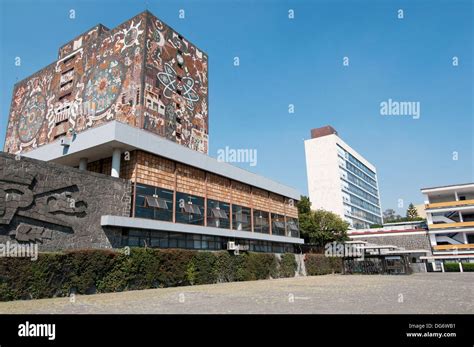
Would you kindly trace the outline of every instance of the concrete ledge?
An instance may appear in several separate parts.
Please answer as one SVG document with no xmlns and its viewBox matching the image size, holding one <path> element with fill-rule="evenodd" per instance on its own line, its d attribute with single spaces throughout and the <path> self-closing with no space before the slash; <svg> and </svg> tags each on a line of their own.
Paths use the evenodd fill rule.
<svg viewBox="0 0 474 347">
<path fill-rule="evenodd" d="M 101 225 L 106 226 L 123 227 L 130 228 L 145 229 L 176 232 L 184 233 L 197 234 L 235 238 L 240 238 L 256 240 L 278 242 L 282 243 L 303 244 L 305 240 L 298 238 L 273 235 L 242 231 L 238 231 L 220 228 L 209 227 L 161 221 L 148 219 L 105 215 L 101 217 Z"/>
</svg>

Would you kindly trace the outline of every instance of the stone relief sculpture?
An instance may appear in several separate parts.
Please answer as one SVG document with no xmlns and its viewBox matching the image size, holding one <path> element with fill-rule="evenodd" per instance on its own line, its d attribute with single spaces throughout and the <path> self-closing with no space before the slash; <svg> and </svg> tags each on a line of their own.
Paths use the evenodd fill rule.
<svg viewBox="0 0 474 347">
<path fill-rule="evenodd" d="M 52 233 L 50 227 L 58 226 L 69 229 L 73 233 L 74 219 L 86 217 L 88 205 L 83 199 L 77 185 L 55 185 L 41 184 L 34 175 L 25 170 L 20 167 L 4 166 L 0 173 L 0 231 L 9 227 L 17 217 L 20 221 L 16 228 L 7 234 L 19 242 L 42 242 L 44 238 L 51 238 Z"/>
</svg>

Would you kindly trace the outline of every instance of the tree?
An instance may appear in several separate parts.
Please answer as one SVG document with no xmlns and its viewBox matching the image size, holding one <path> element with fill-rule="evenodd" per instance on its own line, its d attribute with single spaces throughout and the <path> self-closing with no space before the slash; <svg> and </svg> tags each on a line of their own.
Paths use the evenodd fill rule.
<svg viewBox="0 0 474 347">
<path fill-rule="evenodd" d="M 412 204 L 414 203 L 410 203 L 407 210 L 406 215 L 407 218 L 411 220 L 415 220 L 415 219 L 419 218 L 418 213 L 416 207 Z"/>
<path fill-rule="evenodd" d="M 298 213 L 301 214 L 309 213 L 311 210 L 311 204 L 309 198 L 305 196 L 301 196 L 301 198 L 299 202 L 297 204 Z"/>
<path fill-rule="evenodd" d="M 310 210 L 310 202 L 308 197 L 302 196 L 300 201 L 297 206 L 299 214 L 299 223 L 301 235 L 305 240 L 305 242 L 323 246 L 327 243 L 335 241 L 344 241 L 348 239 L 347 232 L 349 224 L 337 215 L 331 212 L 320 209 L 315 211 Z"/>
</svg>

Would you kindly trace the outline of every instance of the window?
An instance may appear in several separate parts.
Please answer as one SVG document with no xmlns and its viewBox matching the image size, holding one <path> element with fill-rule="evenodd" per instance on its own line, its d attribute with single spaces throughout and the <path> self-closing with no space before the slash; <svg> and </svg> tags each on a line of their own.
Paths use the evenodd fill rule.
<svg viewBox="0 0 474 347">
<path fill-rule="evenodd" d="M 145 203 L 146 207 L 150 207 L 159 208 L 167 210 L 168 208 L 167 201 L 162 198 L 150 196 L 146 196 L 145 199 Z"/>
<path fill-rule="evenodd" d="M 212 227 L 216 227 L 230 229 L 230 217 L 229 219 L 230 211 L 230 204 L 214 200 L 208 199 L 207 202 L 207 225 Z"/>
<path fill-rule="evenodd" d="M 63 84 L 72 80 L 74 76 L 74 68 L 72 68 L 62 73 L 61 74 L 60 80 L 60 84 Z"/>
<path fill-rule="evenodd" d="M 133 247 L 171 248 L 203 249 L 204 250 L 219 250 L 226 249 L 229 238 L 209 235 L 179 233 L 163 231 L 136 229 L 122 229 L 122 247 L 128 246 Z M 289 244 L 243 239 L 233 239 L 238 245 L 247 246 L 250 251 L 261 252 L 273 252 L 277 253 L 294 252 L 293 245 Z"/>
<path fill-rule="evenodd" d="M 173 191 L 151 186 L 141 184 L 137 184 L 136 188 L 135 207 L 135 217 L 161 220 L 166 221 L 172 221 L 173 215 Z"/>
<path fill-rule="evenodd" d="M 76 58 L 76 54 L 73 55 L 63 60 L 63 64 L 65 65 Z"/>
<path fill-rule="evenodd" d="M 269 213 L 267 212 L 262 211 L 258 210 L 254 210 L 253 214 L 254 222 L 254 232 L 265 233 L 269 234 Z"/>
<path fill-rule="evenodd" d="M 287 236 L 292 237 L 299 237 L 299 233 L 298 220 L 294 218 L 287 217 Z"/>
<path fill-rule="evenodd" d="M 60 92 L 66 91 L 67 90 L 71 88 L 72 88 L 73 84 L 73 81 L 71 80 L 69 81 L 64 83 L 60 85 Z"/>
<path fill-rule="evenodd" d="M 203 214 L 204 208 L 204 198 L 183 193 L 177 192 L 176 195 L 176 222 L 190 224 L 200 225 L 204 225 L 204 218 Z"/>
<path fill-rule="evenodd" d="M 284 217 L 283 215 L 273 214 L 272 212 L 271 216 L 272 220 L 272 234 L 277 235 L 285 236 L 285 232 Z"/>
<path fill-rule="evenodd" d="M 251 231 L 251 212 L 250 208 L 245 207 L 237 205 L 232 205 L 232 227 L 234 230 L 245 231 Z"/>
<path fill-rule="evenodd" d="M 62 101 L 65 99 L 69 99 L 70 96 L 71 98 L 72 93 L 70 92 L 66 94 L 58 98 L 60 99 L 57 99 L 61 102 Z"/>
</svg>

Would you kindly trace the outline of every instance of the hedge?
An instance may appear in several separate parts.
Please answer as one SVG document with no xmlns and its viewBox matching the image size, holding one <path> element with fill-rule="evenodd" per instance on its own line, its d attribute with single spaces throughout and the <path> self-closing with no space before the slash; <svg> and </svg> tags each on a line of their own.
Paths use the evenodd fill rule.
<svg viewBox="0 0 474 347">
<path fill-rule="evenodd" d="M 456 262 L 447 262 L 445 263 L 444 264 L 444 268 L 446 272 L 458 272 L 460 271 L 459 266 L 460 265 Z"/>
<path fill-rule="evenodd" d="M 107 250 L 85 250 L 60 253 L 50 253 L 40 254 L 37 261 L 32 261 L 28 258 L 0 258 L 0 301 L 57 297 L 63 297 L 73 294 L 89 294 L 153 288 L 217 283 L 224 282 L 256 280 L 283 277 L 294 277 L 296 268 L 295 254 L 284 254 L 279 258 L 273 254 L 263 253 L 242 253 L 236 256 L 225 251 L 217 252 L 198 251 L 179 249 L 160 249 L 132 248 L 128 254 Z"/>
<path fill-rule="evenodd" d="M 462 263 L 464 273 L 465 272 L 474 272 L 474 263 Z"/>
<path fill-rule="evenodd" d="M 322 254 L 313 254 L 309 253 L 305 255 L 305 265 L 307 276 L 323 275 L 327 274 L 340 273 L 342 272 L 342 259 L 335 257 L 328 257 Z"/>
<path fill-rule="evenodd" d="M 455 262 L 447 262 L 444 264 L 444 268 L 446 272 L 460 272 L 459 265 L 459 263 Z M 474 272 L 474 263 L 462 263 L 463 271 L 466 272 Z"/>
</svg>

